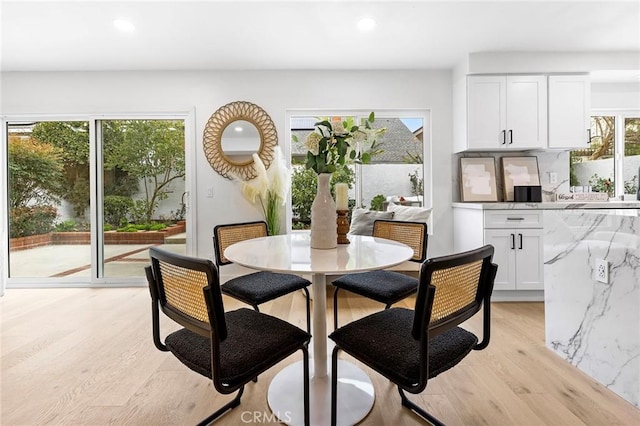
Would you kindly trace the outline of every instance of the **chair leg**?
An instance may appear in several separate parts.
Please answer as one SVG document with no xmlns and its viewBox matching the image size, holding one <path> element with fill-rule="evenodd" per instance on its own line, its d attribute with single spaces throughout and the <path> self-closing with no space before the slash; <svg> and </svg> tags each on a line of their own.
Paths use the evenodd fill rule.
<svg viewBox="0 0 640 426">
<path fill-rule="evenodd" d="M 331 382 L 331 426 L 336 426 L 337 422 L 337 379 L 338 373 L 337 369 L 338 359 L 338 353 L 340 349 L 338 346 L 335 346 L 332 353 L 332 359 Z"/>
<path fill-rule="evenodd" d="M 309 360 L 308 347 L 304 346 L 303 349 L 303 372 L 304 376 L 303 380 L 304 386 L 304 426 L 310 426 L 310 389 L 309 366 Z"/>
<path fill-rule="evenodd" d="M 401 397 L 402 405 L 403 406 L 410 409 L 433 425 L 436 426 L 446 426 L 442 422 L 409 400 L 404 393 L 402 389 L 398 385 L 398 390 Z"/>
<path fill-rule="evenodd" d="M 311 333 L 311 324 L 310 303 L 310 295 L 308 290 L 305 286 L 303 289 L 305 293 L 306 297 L 306 313 L 307 327 L 307 331 L 310 335 Z"/>
<path fill-rule="evenodd" d="M 335 287 L 333 295 L 333 306 L 334 326 L 334 332 L 338 327 L 338 300 L 337 296 L 339 289 L 339 287 Z"/>
<path fill-rule="evenodd" d="M 260 312 L 259 309 L 258 305 L 252 305 L 254 309 L 256 312 Z M 252 379 L 252 380 L 255 384 L 256 382 L 257 384 L 258 378 L 257 376 Z"/>
<path fill-rule="evenodd" d="M 239 391 L 235 398 L 218 410 L 206 418 L 199 422 L 197 426 L 206 426 L 212 423 L 219 417 L 223 414 L 232 409 L 236 407 L 240 404 L 240 399 L 242 395 L 244 390 L 244 385 Z"/>
</svg>

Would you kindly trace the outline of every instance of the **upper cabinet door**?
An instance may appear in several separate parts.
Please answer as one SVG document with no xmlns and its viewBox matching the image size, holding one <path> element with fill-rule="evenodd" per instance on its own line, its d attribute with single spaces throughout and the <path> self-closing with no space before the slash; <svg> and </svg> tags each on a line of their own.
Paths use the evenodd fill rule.
<svg viewBox="0 0 640 426">
<path fill-rule="evenodd" d="M 549 148 L 586 148 L 589 143 L 590 113 L 590 80 L 588 75 L 559 75 L 548 77 L 549 91 L 549 140 L 548 144 Z"/>
<path fill-rule="evenodd" d="M 507 130 L 507 149 L 525 149 L 546 148 L 547 144 L 547 77 L 542 75 L 535 76 L 506 76 L 507 92 Z"/>
<path fill-rule="evenodd" d="M 498 149 L 506 146 L 506 76 L 467 76 L 467 116 L 468 120 L 467 137 L 467 149 Z"/>
<path fill-rule="evenodd" d="M 547 147 L 547 89 L 546 76 L 503 76 L 468 76 L 467 85 L 467 149 L 471 150 L 522 149 L 541 149 Z"/>
</svg>

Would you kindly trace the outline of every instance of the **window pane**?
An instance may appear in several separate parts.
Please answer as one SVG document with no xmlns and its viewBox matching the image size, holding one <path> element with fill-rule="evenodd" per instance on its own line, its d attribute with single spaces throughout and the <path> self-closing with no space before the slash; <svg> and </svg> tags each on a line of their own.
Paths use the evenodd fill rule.
<svg viewBox="0 0 640 426">
<path fill-rule="evenodd" d="M 591 144 L 586 148 L 572 151 L 570 155 L 570 184 L 573 190 L 581 192 L 590 190 L 594 192 L 608 192 L 611 197 L 615 194 L 614 172 L 615 168 L 614 162 L 615 142 L 615 116 L 592 116 L 591 121 Z"/>
<path fill-rule="evenodd" d="M 90 209 L 89 176 L 89 123 L 85 121 L 50 121 L 52 122 L 8 123 L 8 161 L 9 177 L 8 181 L 9 233 L 9 278 L 22 277 L 26 278 L 90 276 L 91 262 L 89 213 Z"/>
<path fill-rule="evenodd" d="M 103 262 L 99 269 L 101 277 L 127 277 L 144 276 L 144 266 L 149 262 L 148 247 L 160 245 L 164 248 L 185 255 L 186 247 L 184 218 L 185 208 L 183 197 L 185 190 L 185 155 L 184 122 L 180 120 L 106 120 L 100 122 L 103 153 L 103 216 L 104 220 L 103 235 Z"/>
<path fill-rule="evenodd" d="M 640 117 L 625 118 L 624 162 L 623 174 L 624 184 L 624 194 L 637 194 L 638 188 L 638 179 L 640 176 Z"/>
<path fill-rule="evenodd" d="M 390 200 L 400 204 L 422 206 L 424 201 L 423 154 L 423 118 L 381 118 L 377 117 L 371 125 L 372 129 L 385 129 L 381 136 L 376 136 L 376 143 L 371 147 L 364 148 L 371 155 L 370 162 L 366 164 L 350 165 L 347 171 L 334 174 L 331 185 L 337 182 L 345 182 L 349 184 L 349 207 L 360 206 L 376 209 L 384 209 Z M 304 143 L 307 138 L 314 130 L 314 124 L 321 119 L 314 116 L 300 116 L 291 118 L 291 132 L 293 141 L 291 145 L 292 181 L 292 229 L 309 229 L 311 205 L 316 193 L 316 176 L 314 171 L 305 169 L 307 148 Z M 331 120 L 342 121 L 352 117 L 330 117 Z M 359 124 L 367 117 L 357 117 L 353 119 Z"/>
<path fill-rule="evenodd" d="M 422 206 L 424 199 L 423 154 L 423 118 L 382 118 L 376 120 L 373 127 L 386 129 L 385 133 L 379 139 L 369 164 L 363 164 L 361 178 L 362 195 L 361 204 L 372 209 L 385 210 L 388 202 L 405 205 Z"/>
</svg>

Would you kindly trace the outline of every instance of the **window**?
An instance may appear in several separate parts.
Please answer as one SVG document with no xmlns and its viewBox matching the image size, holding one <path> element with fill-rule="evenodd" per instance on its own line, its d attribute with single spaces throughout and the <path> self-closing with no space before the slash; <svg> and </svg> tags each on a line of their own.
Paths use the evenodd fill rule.
<svg viewBox="0 0 640 426">
<path fill-rule="evenodd" d="M 428 112 L 424 111 L 398 113 L 388 112 L 376 112 L 375 120 L 370 127 L 377 129 L 385 129 L 384 133 L 376 139 L 376 145 L 370 150 L 371 160 L 367 164 L 351 164 L 346 172 L 336 172 L 332 178 L 332 187 L 334 182 L 345 182 L 349 184 L 349 209 L 360 207 L 378 210 L 385 210 L 389 202 L 414 206 L 430 207 L 431 201 L 429 128 Z M 314 114 L 305 113 L 301 114 L 292 113 L 289 115 L 291 136 L 292 196 L 291 222 L 293 229 L 308 229 L 310 221 L 310 209 L 315 193 L 316 177 L 314 171 L 305 169 L 306 150 L 304 142 L 308 135 L 314 131 L 314 124 L 322 117 L 342 121 L 351 116 L 357 124 L 367 117 L 369 113 L 355 114 L 339 114 L 325 111 Z"/>
<path fill-rule="evenodd" d="M 573 190 L 581 191 L 606 192 L 612 197 L 620 197 L 624 194 L 636 194 L 638 190 L 638 179 L 640 175 L 640 112 L 634 111 L 625 112 L 603 113 L 591 117 L 591 143 L 585 149 L 575 150 L 570 153 L 570 184 Z"/>
</svg>

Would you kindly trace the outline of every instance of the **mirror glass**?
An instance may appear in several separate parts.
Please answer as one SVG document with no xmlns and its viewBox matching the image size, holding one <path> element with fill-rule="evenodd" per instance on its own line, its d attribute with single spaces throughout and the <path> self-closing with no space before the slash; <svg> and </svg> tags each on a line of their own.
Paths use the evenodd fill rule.
<svg viewBox="0 0 640 426">
<path fill-rule="evenodd" d="M 235 162 L 243 162 L 250 161 L 252 154 L 258 152 L 261 144 L 259 131 L 253 123 L 243 120 L 237 120 L 228 124 L 224 130 L 221 139 L 221 146 L 225 156 Z"/>
</svg>

